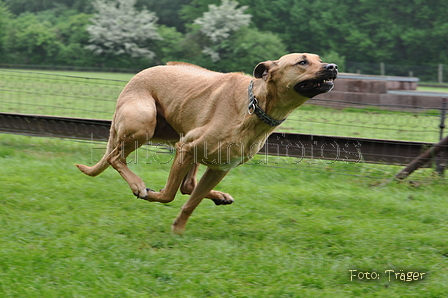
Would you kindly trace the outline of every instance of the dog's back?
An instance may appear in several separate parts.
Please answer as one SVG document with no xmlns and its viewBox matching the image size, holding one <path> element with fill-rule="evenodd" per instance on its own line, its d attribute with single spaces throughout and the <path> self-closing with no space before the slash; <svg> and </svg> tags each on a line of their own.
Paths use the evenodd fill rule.
<svg viewBox="0 0 448 298">
<path fill-rule="evenodd" d="M 192 64 L 185 62 L 184 62 L 171 61 L 166 63 L 167 66 L 176 66 L 190 68 L 198 70 L 200 70 L 208 72 L 212 72 L 212 71 L 197 65 Z"/>
</svg>

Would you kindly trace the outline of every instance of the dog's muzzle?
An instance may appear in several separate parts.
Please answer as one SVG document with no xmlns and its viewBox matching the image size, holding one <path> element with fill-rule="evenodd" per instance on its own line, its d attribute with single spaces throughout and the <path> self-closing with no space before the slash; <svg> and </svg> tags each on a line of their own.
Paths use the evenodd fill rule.
<svg viewBox="0 0 448 298">
<path fill-rule="evenodd" d="M 318 73 L 316 79 L 308 80 L 297 83 L 294 87 L 294 90 L 301 95 L 306 97 L 311 98 L 319 94 L 328 92 L 332 90 L 334 86 L 334 80 L 336 79 L 338 72 L 338 68 L 336 64 L 325 64 L 322 71 Z"/>
</svg>

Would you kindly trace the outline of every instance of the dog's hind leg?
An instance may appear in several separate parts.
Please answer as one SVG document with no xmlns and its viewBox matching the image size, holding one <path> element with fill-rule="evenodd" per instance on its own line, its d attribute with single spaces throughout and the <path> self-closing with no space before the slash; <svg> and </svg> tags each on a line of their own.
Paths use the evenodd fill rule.
<svg viewBox="0 0 448 298">
<path fill-rule="evenodd" d="M 140 138 L 133 135 L 128 136 L 122 136 L 113 151 L 109 154 L 108 159 L 109 164 L 118 172 L 129 185 L 134 195 L 140 198 L 146 198 L 148 189 L 146 187 L 142 179 L 137 175 L 131 171 L 127 165 L 126 159 L 129 155 L 131 153 L 136 150 L 142 145 L 147 142 L 147 138 Z"/>
<path fill-rule="evenodd" d="M 187 174 L 183 180 L 180 190 L 182 194 L 186 194 L 191 195 L 197 184 L 196 176 L 198 171 L 199 166 L 196 162 L 192 167 Z M 231 195 L 221 192 L 212 190 L 204 197 L 212 200 L 216 205 L 224 205 L 233 204 L 234 200 Z"/>
<path fill-rule="evenodd" d="M 126 160 L 130 153 L 136 150 L 141 146 L 148 142 L 153 136 L 156 124 L 156 110 L 154 102 L 146 100 L 136 104 L 123 106 L 117 111 L 112 125 L 116 135 L 113 149 L 107 158 L 108 163 L 119 173 L 128 184 L 135 196 L 146 200 L 148 191 L 142 179 L 130 170 Z"/>
</svg>

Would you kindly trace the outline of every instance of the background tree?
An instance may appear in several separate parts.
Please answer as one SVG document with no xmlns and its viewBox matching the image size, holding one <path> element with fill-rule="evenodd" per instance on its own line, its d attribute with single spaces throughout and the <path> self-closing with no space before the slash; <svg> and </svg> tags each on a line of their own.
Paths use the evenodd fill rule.
<svg viewBox="0 0 448 298">
<path fill-rule="evenodd" d="M 117 0 L 119 1 L 96 0 L 93 4 L 98 13 L 91 19 L 92 25 L 87 26 L 87 30 L 90 35 L 89 44 L 86 48 L 93 51 L 95 55 L 114 56 L 126 55 L 135 58 L 142 58 L 153 59 L 155 55 L 149 48 L 152 40 L 158 40 L 162 39 L 157 30 L 156 24 L 157 18 L 155 14 L 144 9 L 140 12 L 136 11 L 134 7 L 136 0 Z"/>
<path fill-rule="evenodd" d="M 190 0 L 188 4 L 187 5 L 183 5 L 179 12 L 180 17 L 186 24 L 190 24 L 194 22 L 195 19 L 199 18 L 204 15 L 203 14 L 209 10 L 209 5 L 219 5 L 221 2 L 221 0 Z"/>
<path fill-rule="evenodd" d="M 186 32 L 186 27 L 187 23 L 180 17 L 180 12 L 183 7 L 190 5 L 192 0 L 137 0 L 135 7 L 139 10 L 146 8 L 155 13 L 159 19 L 158 24 L 176 28 L 176 32 L 177 31 L 184 33 Z"/>
<path fill-rule="evenodd" d="M 256 64 L 267 59 L 276 59 L 286 53 L 285 47 L 280 39 L 272 33 L 261 32 L 255 28 L 249 28 L 251 16 L 243 12 L 249 7 L 243 6 L 238 8 L 238 1 L 223 0 L 219 6 L 213 4 L 209 5 L 209 11 L 204 12 L 201 17 L 194 20 L 194 24 L 198 27 L 192 27 L 187 37 L 189 41 L 189 48 L 193 62 L 218 71 L 236 71 L 240 70 L 251 73 Z M 201 53 L 197 53 L 200 48 Z"/>
<path fill-rule="evenodd" d="M 206 36 L 210 41 L 209 45 L 205 45 L 203 49 L 203 53 L 210 56 L 211 60 L 214 62 L 220 60 L 220 51 L 225 51 L 226 44 L 222 42 L 227 39 L 228 39 L 233 32 L 238 30 L 240 27 L 249 25 L 251 17 L 252 16 L 244 13 L 248 6 L 237 8 L 239 2 L 230 0 L 222 0 L 221 6 L 209 5 L 209 11 L 204 13 L 202 17 L 195 19 L 194 24 L 200 25 L 200 32 Z"/>
<path fill-rule="evenodd" d="M 153 50 L 155 54 L 155 59 L 152 61 L 154 65 L 165 64 L 170 61 L 176 61 L 181 60 L 184 56 L 184 52 L 181 46 L 182 41 L 184 37 L 182 33 L 178 32 L 175 27 L 169 27 L 164 25 L 158 26 L 158 32 L 162 39 L 153 41 Z M 150 65 L 146 65 L 149 67 Z"/>
<path fill-rule="evenodd" d="M 221 57 L 223 58 L 212 65 L 208 66 L 214 69 L 228 72 L 235 71 L 243 71 L 248 74 L 252 74 L 255 66 L 260 62 L 268 60 L 275 60 L 287 53 L 286 47 L 278 35 L 268 32 L 263 32 L 251 27 L 243 27 L 234 34 L 228 41 L 231 46 L 229 46 L 229 50 Z"/>
<path fill-rule="evenodd" d="M 5 49 L 5 44 L 7 28 L 7 25 L 10 20 L 11 16 L 11 14 L 9 11 L 7 6 L 1 1 L 0 2 L 0 55 Z"/>
<path fill-rule="evenodd" d="M 90 18 L 95 11 L 93 5 L 97 0 L 1 0 L 4 4 L 0 9 L 0 55 L 0 63 L 59 64 L 85 66 L 101 66 L 139 69 L 172 60 L 187 61 L 217 70 L 225 71 L 246 70 L 254 57 L 261 56 L 262 60 L 276 58 L 280 52 L 313 52 L 340 64 L 341 68 L 345 63 L 349 71 L 357 71 L 353 62 L 371 63 L 376 70 L 380 62 L 397 65 L 423 65 L 448 64 L 446 49 L 448 42 L 448 1 L 432 0 L 380 0 L 376 1 L 342 0 L 238 0 L 241 6 L 247 6 L 242 15 L 252 15 L 250 24 L 229 31 L 229 36 L 215 43 L 206 32 L 201 32 L 201 25 L 194 24 L 194 20 L 204 18 L 204 13 L 209 13 L 209 5 L 220 6 L 222 0 L 134 0 L 134 12 L 143 11 L 145 6 L 160 18 L 157 25 L 153 14 L 153 30 L 142 30 L 146 38 L 148 32 L 153 36 L 159 35 L 164 40 L 148 38 L 144 41 L 134 41 L 135 33 L 145 26 L 137 21 L 139 17 L 130 18 L 133 26 L 127 30 L 127 36 L 115 35 L 107 42 L 115 52 L 123 51 L 119 56 L 105 52 L 101 55 L 94 55 L 91 50 L 86 50 L 90 36 L 86 28 L 91 25 Z M 139 48 L 156 54 L 153 59 L 135 57 L 140 53 L 125 51 L 129 48 Z M 118 17 L 112 16 L 109 21 L 119 28 Z M 221 59 L 212 62 L 210 53 Z M 225 23 L 222 27 L 216 25 L 214 29 L 222 29 L 229 25 Z M 111 7 L 117 8 L 116 2 L 109 2 Z M 210 55 L 202 53 L 206 46 Z M 113 44 L 121 41 L 121 48 Z M 5 10 L 10 12 L 5 18 Z M 233 17 L 231 12 L 225 17 Z M 401 75 L 409 74 L 406 70 Z M 98 46 L 102 43 L 92 43 Z"/>
<path fill-rule="evenodd" d="M 448 63 L 448 56 L 443 49 L 448 43 L 448 19 L 445 12 L 448 11 L 448 2 L 436 0 L 386 0 L 370 1 L 348 0 L 278 0 L 274 1 L 262 0 L 240 0 L 241 4 L 249 6 L 248 12 L 253 15 L 253 21 L 258 29 L 272 32 L 279 35 L 286 45 L 288 52 L 297 52 L 306 51 L 321 54 L 331 50 L 350 61 L 369 62 L 376 63 L 381 62 L 399 64 Z M 415 59 L 417 52 L 420 58 Z"/>
<path fill-rule="evenodd" d="M 85 66 L 92 66 L 99 63 L 96 56 L 92 55 L 91 51 L 85 48 L 89 42 L 89 35 L 85 27 L 91 23 L 90 19 L 92 15 L 81 13 L 79 14 L 75 14 L 64 17 L 64 21 L 60 21 L 56 22 L 54 29 L 56 32 L 61 45 L 58 57 L 58 63 L 62 65 Z"/>
<path fill-rule="evenodd" d="M 57 55 L 60 48 L 60 44 L 55 33 L 52 29 L 52 24 L 48 21 L 41 22 L 35 14 L 25 13 L 9 22 L 7 32 L 5 43 L 5 47 L 8 52 L 5 56 L 9 63 L 31 64 L 55 64 Z"/>
<path fill-rule="evenodd" d="M 93 12 L 92 0 L 3 0 L 8 6 L 12 13 L 18 15 L 24 12 L 32 12 L 34 13 L 47 10 L 55 10 L 62 11 L 72 9 L 76 10 L 80 12 L 89 13 Z"/>
</svg>

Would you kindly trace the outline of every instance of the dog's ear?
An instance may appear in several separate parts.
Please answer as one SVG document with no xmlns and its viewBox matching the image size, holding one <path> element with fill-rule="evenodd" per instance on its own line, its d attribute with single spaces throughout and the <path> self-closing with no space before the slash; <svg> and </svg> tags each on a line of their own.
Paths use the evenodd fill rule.
<svg viewBox="0 0 448 298">
<path fill-rule="evenodd" d="M 267 62 L 262 62 L 257 65 L 254 70 L 253 75 L 256 78 L 263 78 L 266 82 L 269 76 L 269 72 L 273 66 L 277 65 L 278 64 L 274 61 L 265 61 Z"/>
</svg>

